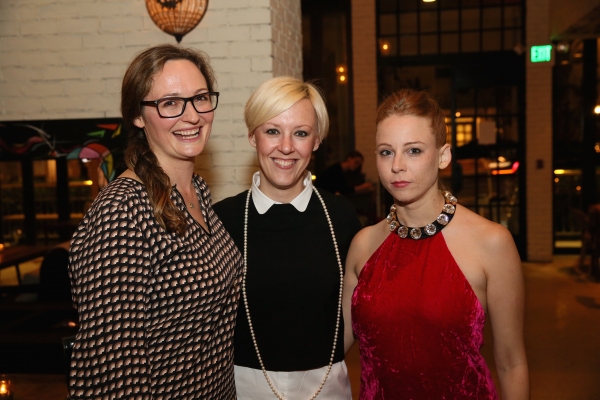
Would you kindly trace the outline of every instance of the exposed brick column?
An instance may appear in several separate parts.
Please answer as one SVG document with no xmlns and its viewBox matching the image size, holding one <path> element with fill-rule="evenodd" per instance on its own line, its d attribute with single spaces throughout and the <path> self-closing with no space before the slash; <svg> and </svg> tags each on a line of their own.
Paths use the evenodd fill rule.
<svg viewBox="0 0 600 400">
<path fill-rule="evenodd" d="M 552 144 L 552 63 L 532 63 L 528 54 L 526 69 L 526 161 L 527 203 L 525 209 L 527 216 L 527 260 L 537 262 L 547 262 L 552 260 L 553 251 L 552 188 L 553 171 Z M 549 32 L 550 0 L 528 0 L 527 5 L 527 12 L 526 25 L 527 31 L 526 48 L 529 52 L 531 45 L 541 45 L 549 43 Z"/>
<path fill-rule="evenodd" d="M 376 50 L 376 13 L 375 0 L 352 0 L 352 13 L 351 17 L 352 25 L 352 72 L 354 100 L 354 120 L 356 149 L 364 155 L 365 159 L 363 170 L 368 180 L 378 183 L 379 179 L 375 163 L 375 119 L 378 102 L 377 91 Z"/>
</svg>

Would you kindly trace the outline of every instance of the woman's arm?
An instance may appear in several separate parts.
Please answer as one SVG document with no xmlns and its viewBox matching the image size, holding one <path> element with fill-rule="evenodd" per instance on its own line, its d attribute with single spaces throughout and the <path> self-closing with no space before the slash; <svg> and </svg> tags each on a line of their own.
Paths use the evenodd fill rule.
<svg viewBox="0 0 600 400">
<path fill-rule="evenodd" d="M 147 288 L 151 273 L 148 250 L 145 239 L 127 211 L 119 205 L 107 204 L 98 208 L 87 223 L 89 230 L 79 230 L 75 235 L 71 244 L 70 269 L 74 284 L 73 291 L 77 301 L 80 325 L 72 353 L 70 381 L 70 394 L 72 399 L 86 399 L 104 396 L 120 398 L 126 390 L 138 390 L 141 398 L 146 399 L 150 397 L 150 369 L 147 351 L 147 310 L 149 301 Z"/>
<path fill-rule="evenodd" d="M 346 260 L 343 293 L 343 307 L 344 329 L 344 352 L 347 353 L 354 343 L 355 339 L 352 328 L 351 309 L 352 296 L 358 281 L 358 278 L 356 272 L 356 262 L 357 244 L 355 243 L 356 237 L 351 244 Z"/>
<path fill-rule="evenodd" d="M 494 354 L 500 385 L 501 393 L 503 400 L 520 400 L 529 399 L 530 395 L 528 366 L 526 356 L 523 331 L 524 321 L 524 283 L 521 262 L 511 234 L 503 227 L 498 224 L 488 236 L 489 240 L 484 247 L 486 251 L 487 298 L 488 312 L 493 332 Z"/>
<path fill-rule="evenodd" d="M 344 348 L 346 353 L 350 350 L 355 340 L 352 327 L 351 309 L 353 293 L 358 283 L 358 278 L 362 269 L 371 256 L 390 233 L 384 220 L 377 224 L 366 227 L 361 230 L 356 234 L 351 243 L 346 260 L 343 294 L 344 337 Z"/>
</svg>

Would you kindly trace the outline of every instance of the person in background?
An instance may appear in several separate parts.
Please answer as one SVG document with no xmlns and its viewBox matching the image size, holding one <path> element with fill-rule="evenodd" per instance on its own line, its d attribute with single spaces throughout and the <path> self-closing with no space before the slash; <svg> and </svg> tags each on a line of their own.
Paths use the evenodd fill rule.
<svg viewBox="0 0 600 400">
<path fill-rule="evenodd" d="M 315 186 L 336 194 L 346 195 L 361 194 L 373 192 L 375 186 L 370 182 L 363 182 L 355 185 L 350 182 L 347 177 L 347 173 L 360 172 L 364 159 L 363 155 L 357 151 L 351 151 L 343 161 L 333 164 L 317 175 L 315 182 Z"/>
<path fill-rule="evenodd" d="M 510 232 L 501 225 L 488 220 L 460 205 L 456 197 L 438 187 L 438 171 L 448 166 L 451 160 L 450 148 L 446 141 L 446 128 L 443 112 L 427 92 L 404 89 L 389 95 L 378 108 L 376 124 L 376 163 L 382 186 L 395 198 L 388 218 L 359 232 L 353 240 L 348 256 L 344 295 L 344 318 L 352 320 L 352 329 L 346 330 L 346 347 L 350 346 L 357 336 L 361 361 L 361 399 L 499 399 L 488 365 L 480 353 L 486 316 L 490 318 L 493 335 L 493 346 L 502 400 L 523 400 L 529 398 L 529 376 L 523 336 L 524 286 L 520 259 Z"/>
<path fill-rule="evenodd" d="M 88 210 L 73 237 L 70 249 L 70 273 L 74 301 L 79 313 L 80 326 L 72 351 L 69 391 L 71 400 L 112 399 L 166 400 L 235 399 L 233 360 L 233 336 L 241 279 L 241 254 L 212 209 L 210 192 L 205 181 L 194 173 L 195 158 L 204 150 L 210 135 L 219 93 L 214 91 L 215 79 L 206 55 L 198 50 L 172 45 L 159 45 L 141 52 L 128 67 L 122 82 L 121 107 L 123 122 L 129 133 L 125 159 L 128 169 L 103 189 Z"/>
<path fill-rule="evenodd" d="M 344 358 L 343 334 L 344 326 L 341 306 L 343 265 L 352 237 L 362 227 L 353 208 L 346 198 L 317 190 L 312 184 L 311 173 L 306 170 L 312 155 L 326 137 L 329 123 L 326 107 L 321 94 L 315 86 L 292 77 L 277 77 L 262 83 L 247 101 L 244 114 L 250 143 L 256 150 L 260 170 L 253 175 L 250 189 L 215 204 L 215 210 L 243 254 L 244 266 L 241 301 L 235 332 L 235 376 L 238 399 L 269 399 L 306 400 L 312 398 L 351 400 L 351 390 Z"/>
</svg>

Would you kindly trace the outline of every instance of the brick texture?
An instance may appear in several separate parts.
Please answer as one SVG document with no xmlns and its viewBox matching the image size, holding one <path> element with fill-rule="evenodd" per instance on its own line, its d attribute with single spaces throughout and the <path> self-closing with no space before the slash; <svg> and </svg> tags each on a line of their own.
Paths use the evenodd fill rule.
<svg viewBox="0 0 600 400">
<path fill-rule="evenodd" d="M 527 225 L 527 260 L 537 262 L 548 262 L 552 260 L 553 251 L 552 190 L 553 171 L 552 136 L 552 63 L 531 63 L 528 55 L 526 69 L 526 165 L 527 199 L 526 203 Z M 550 0 L 528 0 L 527 5 L 526 32 L 527 50 L 533 45 L 549 44 L 550 28 L 549 20 L 550 12 Z"/>
<path fill-rule="evenodd" d="M 136 53 L 150 46 L 162 43 L 177 43 L 173 37 L 159 30 L 149 17 L 144 0 L 1 0 L 0 5 L 0 121 L 119 117 L 120 83 L 127 66 Z M 257 85 L 276 75 L 302 76 L 301 27 L 300 0 L 220 0 L 209 2 L 207 12 L 199 25 L 183 37 L 181 45 L 198 48 L 208 53 L 216 73 L 220 98 L 210 141 L 205 151 L 197 160 L 196 170 L 209 182 L 215 201 L 247 189 L 252 171 L 257 170 L 254 149 L 247 143 L 247 134 L 243 120 L 243 108 L 248 97 Z"/>
<path fill-rule="evenodd" d="M 364 157 L 363 171 L 367 179 L 373 182 L 379 182 L 375 161 L 375 120 L 378 101 L 377 95 L 376 44 L 376 32 L 375 17 L 376 13 L 375 0 L 352 0 L 352 14 L 351 18 L 352 28 L 352 76 L 354 99 L 354 116 L 355 144 L 356 150 L 360 151 Z M 381 210 L 377 210 L 379 215 L 383 214 Z"/>
</svg>

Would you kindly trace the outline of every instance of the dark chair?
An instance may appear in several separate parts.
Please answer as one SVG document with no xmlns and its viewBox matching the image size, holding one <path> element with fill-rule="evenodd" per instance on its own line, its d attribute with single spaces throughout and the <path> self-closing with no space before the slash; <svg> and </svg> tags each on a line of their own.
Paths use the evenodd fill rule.
<svg viewBox="0 0 600 400">
<path fill-rule="evenodd" d="M 72 302 L 71 291 L 71 285 L 68 270 L 69 251 L 62 247 L 55 247 L 50 250 L 44 258 L 40 266 L 39 278 L 40 282 L 40 288 L 38 294 L 38 301 L 47 302 L 53 302 L 57 301 L 64 302 Z"/>
</svg>

